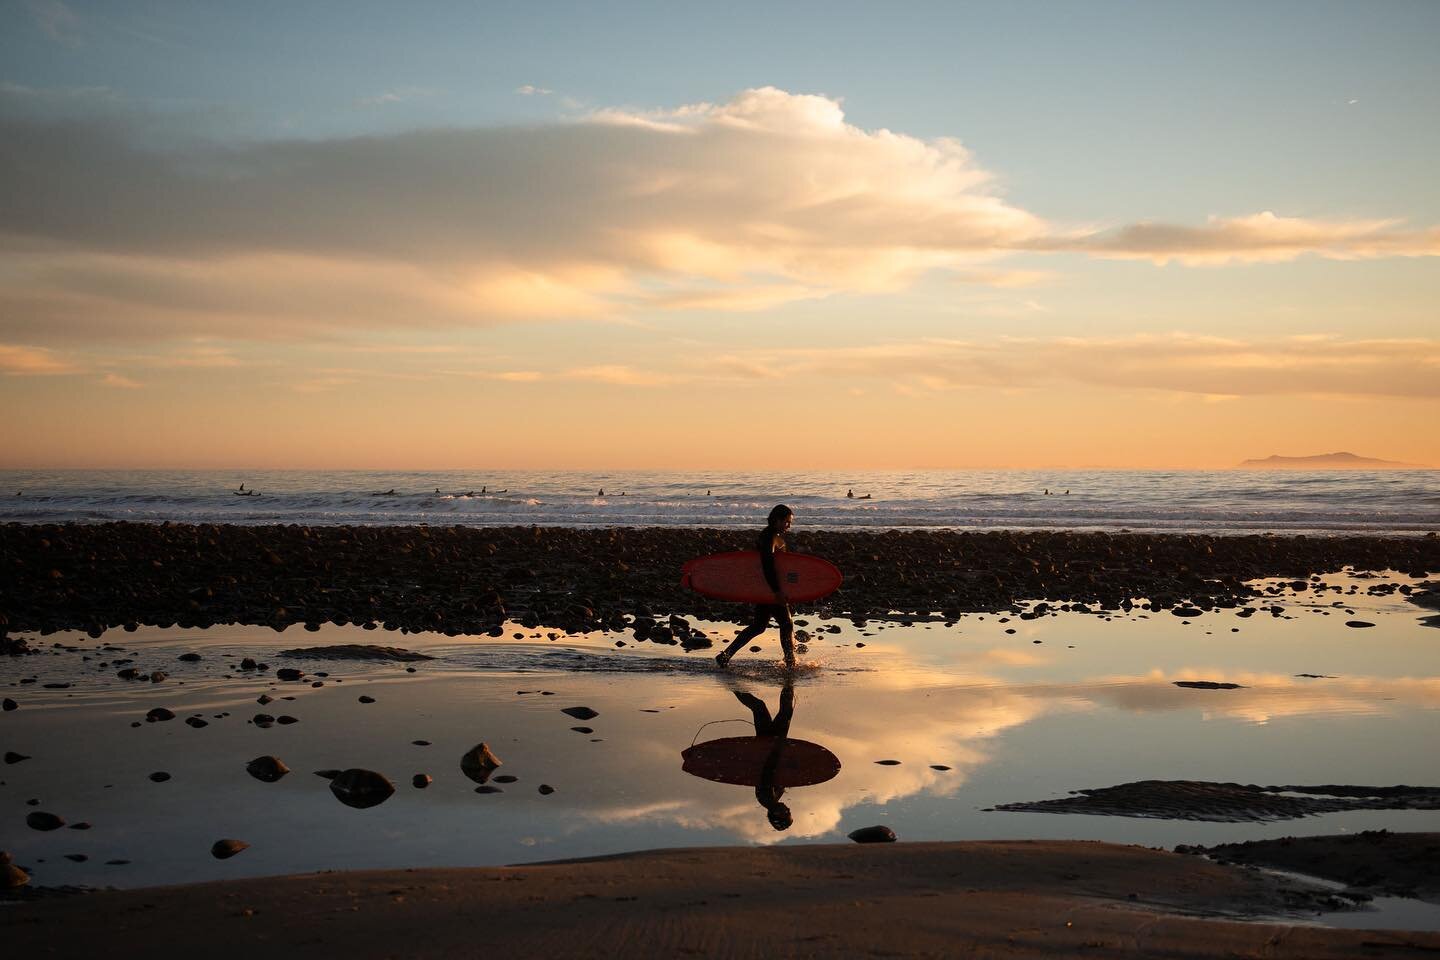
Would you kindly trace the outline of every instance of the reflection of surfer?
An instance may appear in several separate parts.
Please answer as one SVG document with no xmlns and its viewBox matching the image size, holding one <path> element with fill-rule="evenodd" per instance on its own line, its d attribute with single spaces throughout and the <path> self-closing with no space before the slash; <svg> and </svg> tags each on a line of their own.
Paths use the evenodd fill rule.
<svg viewBox="0 0 1440 960">
<path fill-rule="evenodd" d="M 762 700 L 746 691 L 733 691 L 737 699 L 751 711 L 756 736 L 774 737 L 774 743 L 764 762 L 755 790 L 756 801 L 767 810 L 767 820 L 776 831 L 785 831 L 792 825 L 793 817 L 788 805 L 781 801 L 785 788 L 776 784 L 776 774 L 781 756 L 785 748 L 794 710 L 795 699 L 793 683 L 788 680 L 781 690 L 778 713 L 772 717 L 767 706 Z"/>
<path fill-rule="evenodd" d="M 787 505 L 781 504 L 773 508 L 768 517 L 766 528 L 760 533 L 757 544 L 765 580 L 774 596 L 774 604 L 756 604 L 750 624 L 743 629 L 726 649 L 715 657 L 722 668 L 727 666 L 733 655 L 753 639 L 763 633 L 773 617 L 779 628 L 781 646 L 786 668 L 794 670 L 795 662 L 792 639 L 793 622 L 787 602 L 782 591 L 775 562 L 775 553 L 785 551 L 783 534 L 790 529 L 793 521 L 793 511 Z"/>
</svg>

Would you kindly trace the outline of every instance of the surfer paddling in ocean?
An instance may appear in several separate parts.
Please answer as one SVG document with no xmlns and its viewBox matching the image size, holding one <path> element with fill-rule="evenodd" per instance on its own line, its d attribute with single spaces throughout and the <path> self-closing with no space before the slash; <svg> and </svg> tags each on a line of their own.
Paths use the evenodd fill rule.
<svg viewBox="0 0 1440 960">
<path fill-rule="evenodd" d="M 784 533 L 790 529 L 793 521 L 793 511 L 787 505 L 781 504 L 774 507 L 769 514 L 766 527 L 759 535 L 757 544 L 764 578 L 774 598 L 772 603 L 756 604 L 750 624 L 743 629 L 726 649 L 716 656 L 716 663 L 723 668 L 727 666 L 735 653 L 766 630 L 773 617 L 780 630 L 780 641 L 786 669 L 793 670 L 796 665 L 793 646 L 793 621 L 786 597 L 783 592 L 775 561 L 776 554 L 785 550 Z"/>
</svg>

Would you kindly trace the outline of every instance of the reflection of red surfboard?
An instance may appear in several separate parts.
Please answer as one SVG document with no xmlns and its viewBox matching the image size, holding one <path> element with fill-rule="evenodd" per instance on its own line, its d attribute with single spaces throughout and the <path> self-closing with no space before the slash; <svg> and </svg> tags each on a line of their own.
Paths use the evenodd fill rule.
<svg viewBox="0 0 1440 960">
<path fill-rule="evenodd" d="M 765 580 L 759 551 L 737 551 L 700 557 L 687 562 L 682 569 L 681 584 L 714 599 L 763 604 L 774 603 L 774 596 Z M 828 561 L 806 554 L 782 552 L 776 554 L 776 568 L 786 599 L 791 602 L 804 602 L 818 599 L 831 593 L 841 585 L 843 578 L 839 569 Z"/>
<path fill-rule="evenodd" d="M 779 739 L 769 735 L 718 739 L 695 744 L 682 752 L 682 769 L 689 774 L 715 782 L 755 787 L 759 782 Z M 775 763 L 773 785 L 784 788 L 814 785 L 828 781 L 837 775 L 841 767 L 839 759 L 827 749 L 815 743 L 798 739 L 784 738 Z"/>
</svg>

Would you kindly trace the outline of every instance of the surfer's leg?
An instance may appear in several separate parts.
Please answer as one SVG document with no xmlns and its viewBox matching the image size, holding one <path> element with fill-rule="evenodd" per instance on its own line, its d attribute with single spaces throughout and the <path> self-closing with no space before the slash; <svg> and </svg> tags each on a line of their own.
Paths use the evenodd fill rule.
<svg viewBox="0 0 1440 960">
<path fill-rule="evenodd" d="M 731 658 L 743 647 L 765 630 L 768 624 L 770 615 L 766 607 L 756 605 L 751 623 L 745 627 L 741 631 L 727 648 L 716 657 L 717 663 L 722 667 L 726 666 Z"/>
<path fill-rule="evenodd" d="M 793 620 L 788 606 L 774 607 L 774 615 L 779 627 L 782 652 L 787 667 L 795 667 L 795 658 L 793 640 Z"/>
<path fill-rule="evenodd" d="M 768 707 L 762 700 L 746 691 L 732 691 L 737 699 L 751 711 L 756 735 L 761 736 L 767 735 L 771 732 L 772 720 Z"/>
</svg>

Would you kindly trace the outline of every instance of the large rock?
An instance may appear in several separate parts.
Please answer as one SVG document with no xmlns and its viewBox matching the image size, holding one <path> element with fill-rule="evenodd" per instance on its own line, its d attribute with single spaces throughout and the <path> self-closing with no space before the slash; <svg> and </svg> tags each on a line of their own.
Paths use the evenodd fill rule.
<svg viewBox="0 0 1440 960">
<path fill-rule="evenodd" d="M 357 768 L 351 768 L 342 772 L 330 782 L 330 789 L 337 799 L 348 806 L 364 809 L 378 805 L 388 799 L 395 791 L 395 786 L 388 778 L 378 772 Z"/>
<path fill-rule="evenodd" d="M 61 817 L 52 813 L 41 811 L 33 811 L 26 816 L 26 824 L 33 829 L 40 831 L 52 831 L 64 826 L 65 820 Z"/>
<path fill-rule="evenodd" d="M 471 780 L 482 785 L 486 784 L 496 768 L 503 763 L 490 749 L 486 743 L 481 742 L 463 755 L 461 761 L 462 772 Z"/>
</svg>

